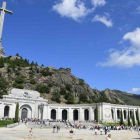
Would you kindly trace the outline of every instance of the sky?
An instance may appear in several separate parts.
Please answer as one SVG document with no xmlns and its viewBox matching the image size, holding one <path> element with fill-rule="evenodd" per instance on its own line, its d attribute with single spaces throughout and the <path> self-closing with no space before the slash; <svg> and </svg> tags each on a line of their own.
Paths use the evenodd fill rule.
<svg viewBox="0 0 140 140">
<path fill-rule="evenodd" d="M 89 84 L 91 88 L 96 88 L 99 90 L 103 90 L 107 88 L 111 89 L 115 89 L 136 94 L 140 94 L 140 21 L 140 0 L 5 0 L 7 3 L 7 9 L 13 11 L 13 15 L 6 14 L 4 24 L 2 39 L 2 44 L 5 50 L 7 56 L 19 53 L 22 57 L 38 63 L 39 65 L 43 64 L 46 66 L 52 66 L 58 69 L 61 67 L 67 68 L 68 67 L 72 69 L 72 74 L 85 80 L 85 82 Z M 0 8 L 2 5 L 3 0 L 0 0 Z"/>
</svg>

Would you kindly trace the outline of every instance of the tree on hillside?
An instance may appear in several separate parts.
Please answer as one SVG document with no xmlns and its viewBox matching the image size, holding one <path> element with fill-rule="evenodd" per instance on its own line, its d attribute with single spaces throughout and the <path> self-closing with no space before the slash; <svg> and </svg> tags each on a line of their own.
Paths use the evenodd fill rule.
<svg viewBox="0 0 140 140">
<path fill-rule="evenodd" d="M 123 125 L 124 124 L 123 119 L 123 111 L 121 109 L 121 114 L 120 125 Z"/>
<path fill-rule="evenodd" d="M 135 121 L 135 117 L 134 113 L 136 112 L 133 112 L 133 126 L 137 125 L 136 124 Z"/>
<path fill-rule="evenodd" d="M 18 101 L 16 105 L 15 118 L 15 123 L 18 122 L 19 116 L 19 104 Z"/>
<path fill-rule="evenodd" d="M 139 116 L 139 111 L 137 107 L 136 115 L 138 126 L 140 125 Z"/>
<path fill-rule="evenodd" d="M 96 104 L 95 114 L 96 116 L 95 117 L 97 123 L 98 121 L 98 105 Z"/>
<path fill-rule="evenodd" d="M 131 125 L 130 120 L 130 113 L 128 109 L 128 126 L 130 126 Z"/>
</svg>

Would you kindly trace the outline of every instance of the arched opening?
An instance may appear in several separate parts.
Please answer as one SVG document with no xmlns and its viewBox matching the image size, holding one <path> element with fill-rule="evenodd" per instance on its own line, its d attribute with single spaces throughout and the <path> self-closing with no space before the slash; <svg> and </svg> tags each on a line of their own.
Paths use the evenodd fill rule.
<svg viewBox="0 0 140 140">
<path fill-rule="evenodd" d="M 120 110 L 117 110 L 117 119 L 120 119 Z"/>
<path fill-rule="evenodd" d="M 62 113 L 62 120 L 67 120 L 67 110 L 63 110 Z"/>
<path fill-rule="evenodd" d="M 51 111 L 51 119 L 56 120 L 56 111 L 57 110 L 53 109 Z"/>
<path fill-rule="evenodd" d="M 74 110 L 73 113 L 73 120 L 78 120 L 78 110 Z"/>
<path fill-rule="evenodd" d="M 23 119 L 28 118 L 28 110 L 25 108 L 22 109 L 21 118 Z"/>
<path fill-rule="evenodd" d="M 114 113 L 113 109 L 111 109 L 111 114 L 113 120 L 114 118 Z"/>
<path fill-rule="evenodd" d="M 9 106 L 5 106 L 4 111 L 4 117 L 9 117 L 9 111 L 10 107 Z"/>
<path fill-rule="evenodd" d="M 41 119 L 42 121 L 43 117 L 43 108 L 40 108 L 39 111 L 40 111 L 39 114 L 39 119 Z"/>
<path fill-rule="evenodd" d="M 130 119 L 133 119 L 133 113 L 134 112 L 130 111 Z"/>
<path fill-rule="evenodd" d="M 124 118 L 126 121 L 126 110 L 122 111 L 124 112 L 123 115 L 124 113 Z"/>
<path fill-rule="evenodd" d="M 96 109 L 94 109 L 94 119 L 96 122 Z"/>
<path fill-rule="evenodd" d="M 89 111 L 90 110 L 86 109 L 84 111 L 84 118 L 85 120 L 89 120 Z"/>
<path fill-rule="evenodd" d="M 25 104 L 21 106 L 19 111 L 21 118 L 32 118 L 32 109 L 30 105 L 26 104 Z"/>
<path fill-rule="evenodd" d="M 138 111 L 136 110 L 135 112 L 137 122 L 138 120 L 138 114 L 137 116 Z"/>
</svg>

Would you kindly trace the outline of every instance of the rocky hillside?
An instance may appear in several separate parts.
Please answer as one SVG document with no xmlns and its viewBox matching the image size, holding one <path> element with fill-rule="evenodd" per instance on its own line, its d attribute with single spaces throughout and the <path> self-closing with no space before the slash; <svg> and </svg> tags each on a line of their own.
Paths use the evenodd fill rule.
<svg viewBox="0 0 140 140">
<path fill-rule="evenodd" d="M 22 59 L 18 54 L 14 57 L 10 56 L 5 58 L 0 58 L 0 96 L 2 97 L 3 94 L 7 94 L 7 91 L 12 88 L 18 88 L 23 89 L 35 90 L 39 91 L 44 98 L 48 99 L 50 103 L 68 103 L 66 104 L 75 103 L 85 103 L 106 102 L 115 103 L 126 104 L 139 105 L 140 97 L 139 95 L 128 94 L 117 90 L 112 90 L 106 89 L 103 91 L 99 91 L 96 89 L 91 89 L 87 83 L 85 83 L 83 79 L 80 79 L 75 76 L 74 77 L 71 73 L 71 69 L 69 68 L 64 69 L 66 68 L 55 69 L 54 67 L 50 67 L 38 66 L 38 64 L 33 62 L 29 63 L 30 62 L 26 59 Z M 135 99 L 133 103 L 132 99 Z"/>
</svg>

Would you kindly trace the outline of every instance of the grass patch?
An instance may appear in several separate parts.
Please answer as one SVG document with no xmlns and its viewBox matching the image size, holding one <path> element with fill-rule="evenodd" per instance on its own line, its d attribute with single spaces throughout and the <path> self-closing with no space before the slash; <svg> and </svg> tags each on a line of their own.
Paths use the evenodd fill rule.
<svg viewBox="0 0 140 140">
<path fill-rule="evenodd" d="M 110 126 L 115 126 L 113 125 L 118 126 L 121 124 L 117 123 L 100 123 L 101 125 Z"/>
<path fill-rule="evenodd" d="M 12 120 L 0 120 L 0 127 L 3 127 L 7 125 L 5 124 L 9 125 L 14 123 L 14 121 Z"/>
</svg>

